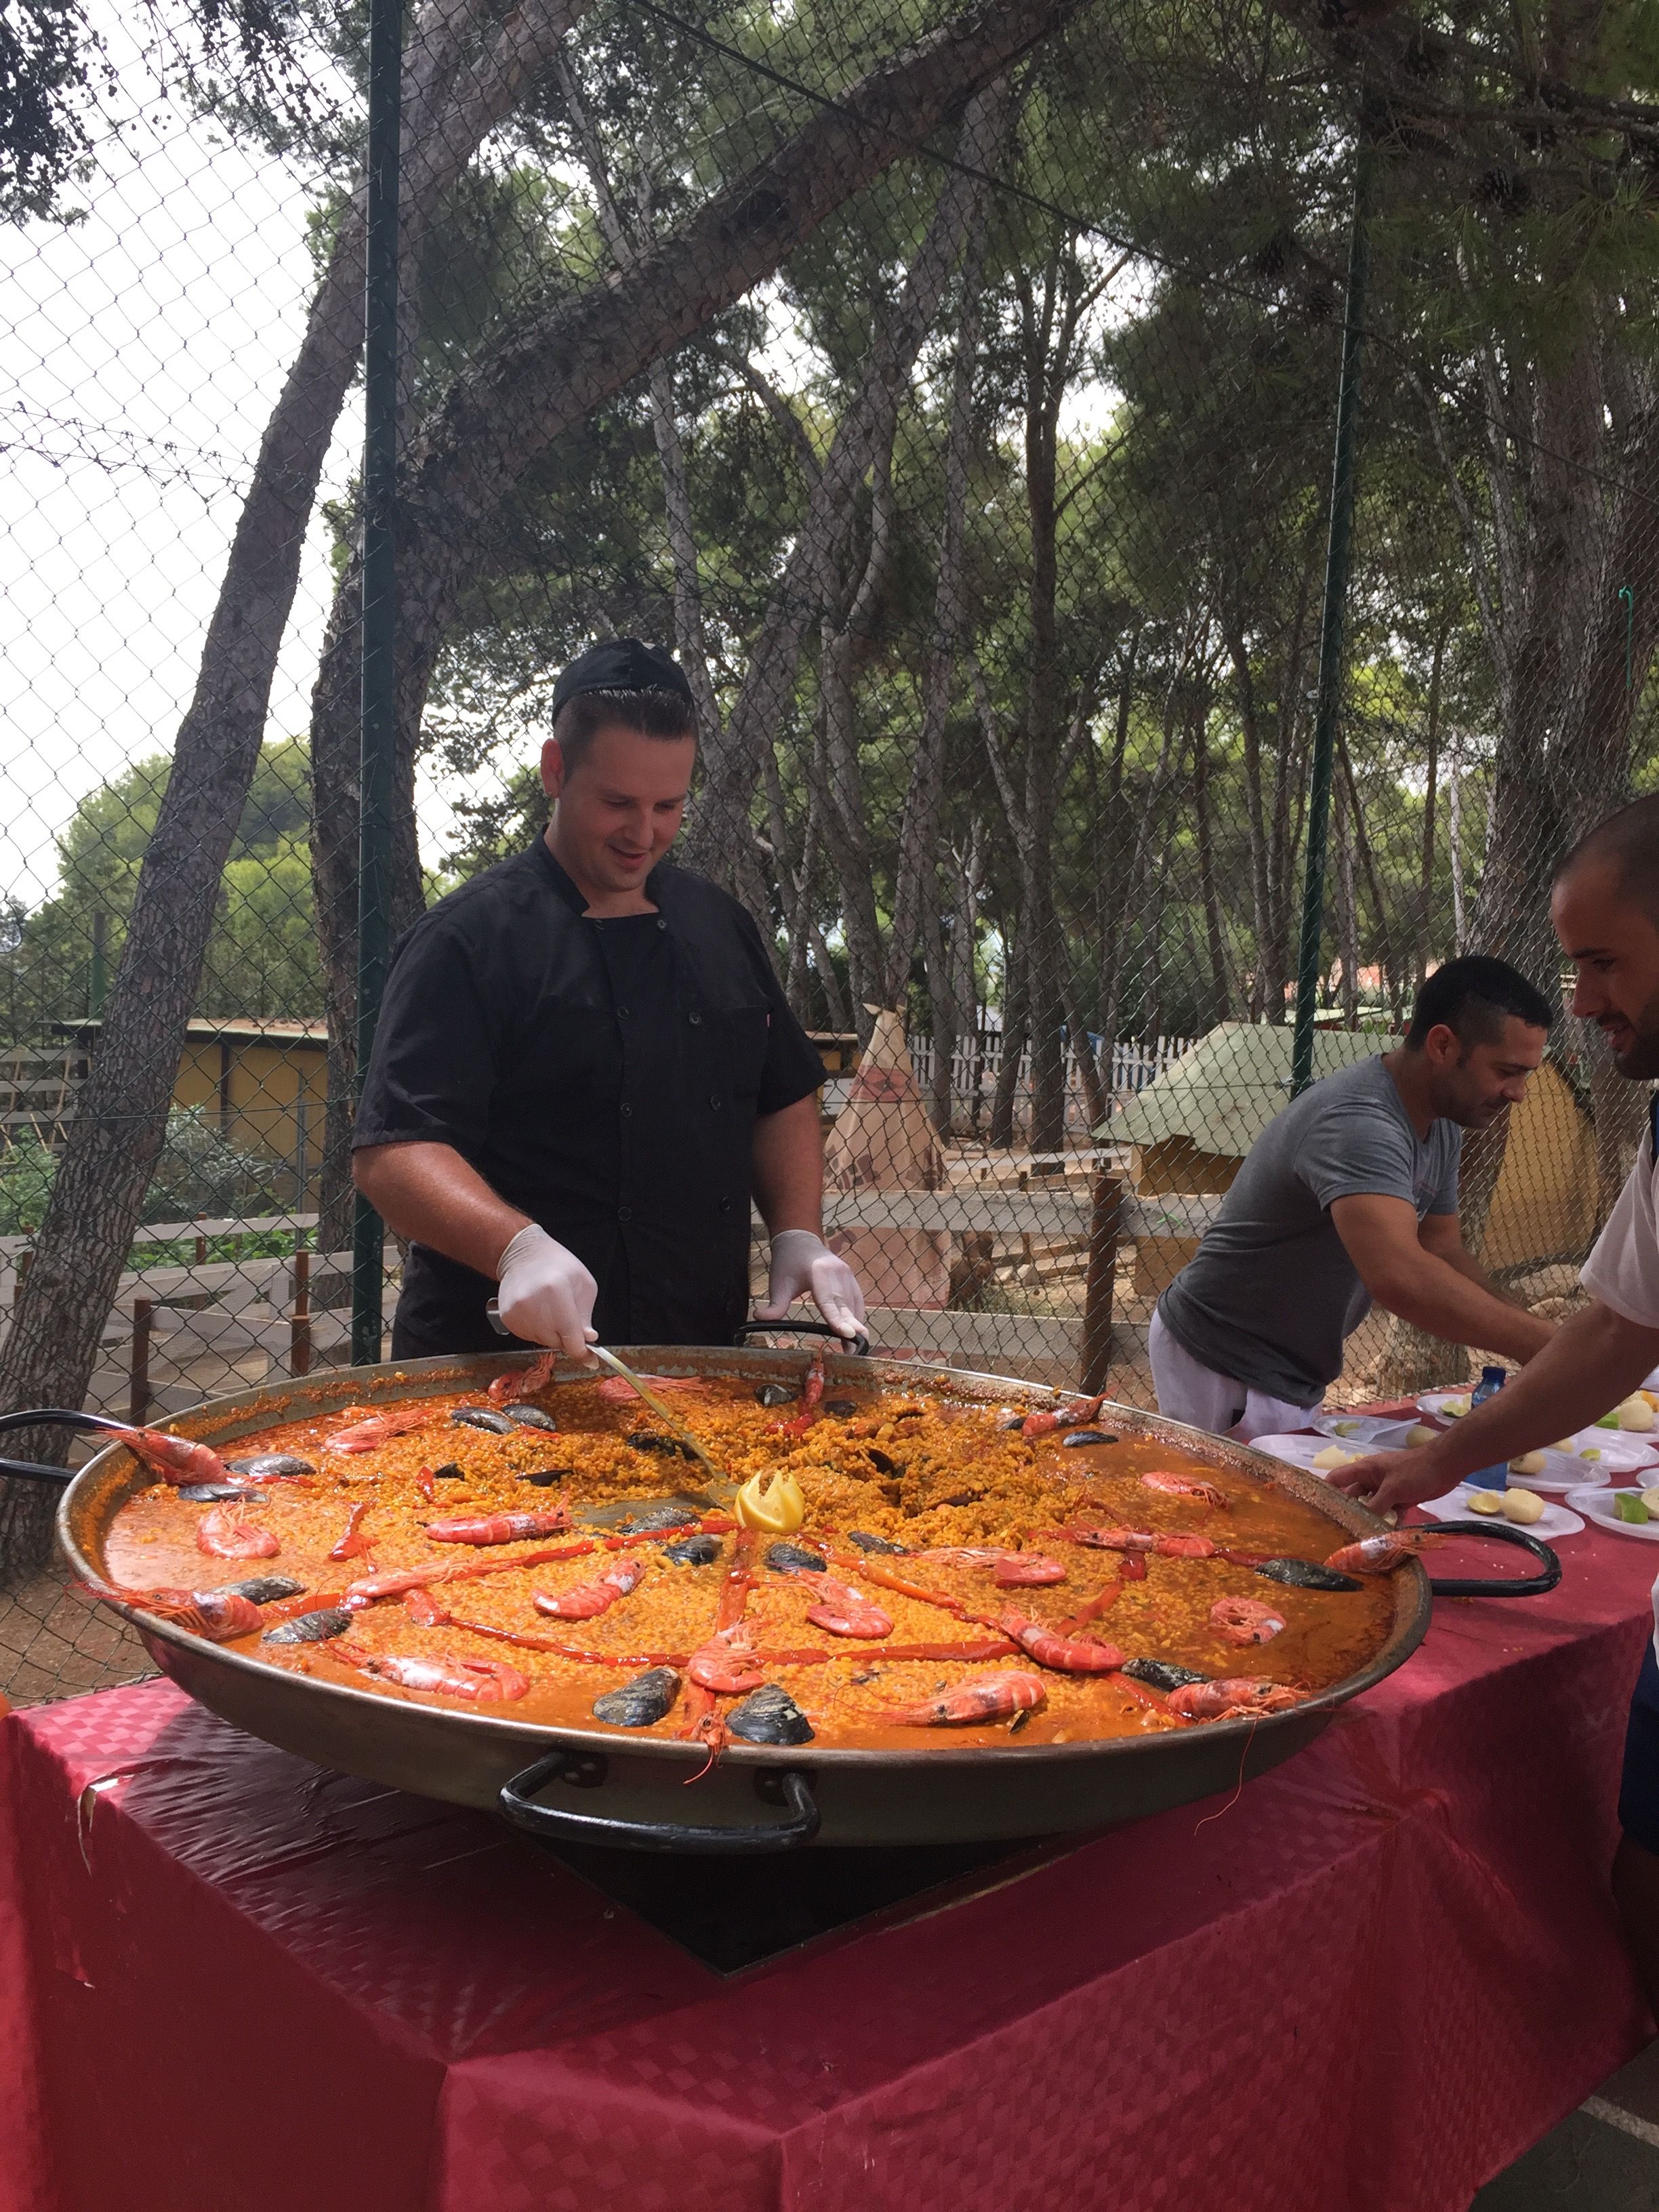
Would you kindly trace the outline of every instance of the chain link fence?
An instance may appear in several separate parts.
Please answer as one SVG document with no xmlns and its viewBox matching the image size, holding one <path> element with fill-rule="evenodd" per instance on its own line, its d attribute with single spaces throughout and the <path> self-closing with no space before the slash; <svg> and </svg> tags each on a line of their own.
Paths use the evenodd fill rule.
<svg viewBox="0 0 1659 2212">
<path fill-rule="evenodd" d="M 630 633 L 675 649 L 697 696 L 702 763 L 680 851 L 753 911 L 825 1066 L 830 1227 L 866 1282 L 878 1346 L 1151 1401 L 1146 1328 L 1264 1122 L 1290 1097 L 1304 869 L 1316 815 L 1334 420 L 1345 328 L 1359 359 L 1352 550 L 1331 776 L 1322 933 L 1310 947 L 1315 1076 L 1397 1038 L 1424 974 L 1460 950 L 1501 953 L 1557 994 L 1549 868 L 1578 830 L 1655 777 L 1650 662 L 1658 624 L 1651 118 L 1615 15 L 1574 32 L 1542 79 L 1526 22 L 1488 9 L 1464 29 L 1245 5 L 719 6 L 456 0 L 404 24 L 393 540 L 398 574 L 385 859 L 392 930 L 544 827 L 538 759 L 557 669 L 599 635 Z M 11 149 L 0 349 L 4 362 L 6 880 L 0 927 L 0 1393 L 146 1419 L 349 1358 L 362 637 L 363 13 L 169 5 L 62 19 L 29 161 Z M 1563 1312 L 1636 1143 L 1641 1101 L 1565 1017 L 1525 1106 L 1466 1159 L 1466 1232 L 1498 1280 L 1543 1312 Z M 137 1647 L 64 1598 L 42 1549 L 42 1501 L 15 1486 L 1 1504 L 0 1687 L 31 1698 L 131 1672 Z M 1468 1358 L 1377 1314 L 1352 1339 L 1341 1400 L 1455 1379 Z M 1363 301 L 1346 274 L 1356 222 L 1370 257 Z"/>
</svg>

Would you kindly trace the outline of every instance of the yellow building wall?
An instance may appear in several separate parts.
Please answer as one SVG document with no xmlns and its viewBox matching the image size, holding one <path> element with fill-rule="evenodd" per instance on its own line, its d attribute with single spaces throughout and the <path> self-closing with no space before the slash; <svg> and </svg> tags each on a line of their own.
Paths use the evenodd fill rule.
<svg viewBox="0 0 1659 2212">
<path fill-rule="evenodd" d="M 324 1048 L 286 1041 L 257 1042 L 193 1041 L 186 1046 L 175 1085 L 174 1103 L 204 1115 L 219 1125 L 231 1142 L 293 1165 L 297 1162 L 300 1133 L 299 1103 L 305 1102 L 307 1164 L 314 1171 L 320 1154 L 326 1098 L 326 1065 Z"/>
</svg>

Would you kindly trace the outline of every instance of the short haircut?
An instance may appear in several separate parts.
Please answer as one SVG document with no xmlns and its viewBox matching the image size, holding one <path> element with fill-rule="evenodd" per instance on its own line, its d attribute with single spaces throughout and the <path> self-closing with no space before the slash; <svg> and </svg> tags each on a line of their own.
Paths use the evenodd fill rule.
<svg viewBox="0 0 1659 2212">
<path fill-rule="evenodd" d="M 659 688 L 633 690 L 597 690 L 583 692 L 564 702 L 554 718 L 553 734 L 560 745 L 567 775 L 579 767 L 600 730 L 618 726 L 642 735 L 667 741 L 696 735 L 696 712 L 690 702 L 677 692 Z"/>
<path fill-rule="evenodd" d="M 1494 1042 L 1501 1036 L 1505 1018 L 1512 1016 L 1532 1026 L 1549 1030 L 1555 1016 L 1548 1000 L 1516 969 L 1504 961 L 1484 956 L 1465 956 L 1445 963 L 1426 979 L 1418 994 L 1406 1041 L 1407 1049 L 1421 1050 L 1432 1028 L 1447 1025 L 1465 1047 Z"/>
<path fill-rule="evenodd" d="M 1610 866 L 1619 896 L 1639 906 L 1650 916 L 1659 917 L 1659 794 L 1649 794 L 1621 807 L 1586 833 L 1569 852 L 1556 874 L 1559 881 L 1583 864 Z"/>
</svg>

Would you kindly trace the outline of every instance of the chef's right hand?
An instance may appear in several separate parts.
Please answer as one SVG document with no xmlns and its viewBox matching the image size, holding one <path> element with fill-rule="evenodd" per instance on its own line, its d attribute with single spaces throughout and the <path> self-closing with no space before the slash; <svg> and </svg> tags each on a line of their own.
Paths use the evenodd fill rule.
<svg viewBox="0 0 1659 2212">
<path fill-rule="evenodd" d="M 505 1249 L 498 1263 L 498 1311 L 506 1328 L 525 1340 L 562 1350 L 573 1359 L 586 1361 L 586 1346 L 597 1340 L 597 1332 L 590 1324 L 598 1288 L 595 1280 L 579 1259 L 538 1225 L 531 1223 L 518 1232 Z"/>
</svg>

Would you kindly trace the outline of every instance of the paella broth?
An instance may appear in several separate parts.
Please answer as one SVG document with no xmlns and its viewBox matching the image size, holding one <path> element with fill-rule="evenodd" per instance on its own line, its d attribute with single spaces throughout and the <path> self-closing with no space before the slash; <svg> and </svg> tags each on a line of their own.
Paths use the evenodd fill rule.
<svg viewBox="0 0 1659 2212">
<path fill-rule="evenodd" d="M 1122 1579 L 1123 1555 L 1067 1540 L 1062 1528 L 1115 1528 L 1205 1536 L 1229 1549 L 1322 1562 L 1341 1539 L 1332 1521 L 1273 1484 L 1149 1438 L 1067 1445 L 1054 1433 L 1026 1442 L 993 1406 L 832 1384 L 822 1415 L 792 1435 L 799 1405 L 760 1406 L 752 1383 L 721 1378 L 676 1395 L 675 1412 L 736 1481 L 787 1468 L 806 1498 L 806 1521 L 793 1540 L 826 1552 L 829 1576 L 874 1601 L 892 1623 L 890 1635 L 855 1640 L 807 1621 L 825 1577 L 768 1569 L 766 1535 L 742 1537 L 755 1569 L 742 1620 L 757 1648 L 793 1656 L 763 1671 L 787 1691 L 826 1747 L 905 1749 L 1075 1741 L 1181 1728 L 1158 1692 L 1112 1673 L 1081 1675 L 1036 1666 L 1022 1650 L 979 1661 L 884 1657 L 884 1649 L 994 1643 L 1008 1610 L 1057 1628 L 1110 1586 L 1109 1603 L 1076 1632 L 1212 1678 L 1247 1676 L 1316 1692 L 1358 1670 L 1387 1641 L 1394 1610 L 1386 1575 L 1336 1593 L 1285 1586 L 1226 1558 L 1145 1556 L 1145 1579 Z M 709 1637 L 740 1540 L 730 1522 L 731 1496 L 699 1490 L 702 1471 L 665 1444 L 653 1416 L 636 1401 L 617 1405 L 587 1382 L 552 1384 L 534 1401 L 559 1426 L 500 1435 L 453 1421 L 456 1410 L 486 1403 L 477 1393 L 422 1400 L 422 1425 L 359 1455 L 327 1448 L 350 1414 L 277 1425 L 222 1448 L 229 1460 L 281 1451 L 313 1463 L 304 1483 L 276 1482 L 246 1512 L 280 1547 L 268 1559 L 205 1557 L 198 1530 L 211 1508 L 159 1481 L 132 1497 L 113 1519 L 105 1552 L 109 1582 L 130 1590 L 204 1590 L 271 1573 L 305 1585 L 286 1611 L 337 1604 L 355 1580 L 433 1561 L 490 1571 L 430 1586 L 450 1621 L 422 1627 L 398 1595 L 360 1606 L 338 1642 L 272 1645 L 258 1632 L 225 1640 L 225 1649 L 313 1677 L 534 1724 L 594 1729 L 593 1701 L 651 1665 L 683 1663 Z M 530 1678 L 529 1694 L 503 1705 L 406 1690 L 362 1671 L 362 1654 L 504 1662 Z M 881 1716 L 1009 1669 L 1041 1675 L 1041 1705 L 982 1725 L 891 1726 Z M 615 1550 L 586 1515 L 622 1503 L 639 1513 L 671 1497 L 715 1524 L 720 1557 L 708 1565 L 671 1563 L 662 1547 L 696 1532 L 696 1518 Z M 999 1589 L 982 1565 L 864 1553 L 848 1540 L 854 1529 L 919 1553 L 951 1547 L 994 1547 L 1042 1554 L 1066 1570 L 1054 1585 Z M 428 1523 L 564 1509 L 568 1529 L 487 1548 L 434 1541 Z M 637 1586 L 592 1618 L 550 1619 L 532 1603 L 587 1584 L 623 1559 L 645 1567 Z M 1240 1647 L 1210 1620 L 1222 1597 L 1265 1601 L 1285 1625 L 1269 1642 Z M 1146 1487 L 1141 1475 L 1161 1468 L 1193 1475 L 1224 1492 L 1227 1505 Z M 684 1682 L 668 1713 L 641 1733 L 672 1740 L 686 1733 L 690 1692 Z M 960 1614 L 890 1587 L 894 1576 L 959 1605 Z M 507 1563 L 592 1540 L 593 1550 L 520 1567 Z M 562 1644 L 581 1659 L 477 1632 L 482 1628 Z M 366 1548 L 337 1563 L 328 1555 L 354 1524 Z"/>
</svg>

